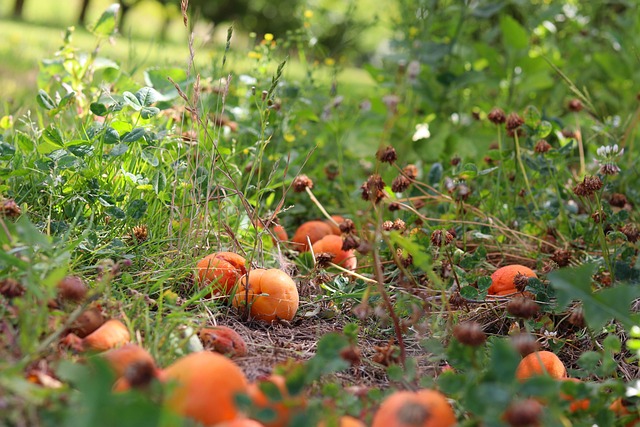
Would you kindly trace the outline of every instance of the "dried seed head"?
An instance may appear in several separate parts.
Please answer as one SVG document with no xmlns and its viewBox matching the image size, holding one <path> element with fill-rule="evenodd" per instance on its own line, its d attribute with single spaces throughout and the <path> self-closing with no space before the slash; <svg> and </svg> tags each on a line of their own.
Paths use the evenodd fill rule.
<svg viewBox="0 0 640 427">
<path fill-rule="evenodd" d="M 615 175 L 620 174 L 621 170 L 615 163 L 611 162 L 604 162 L 606 163 L 602 163 L 599 172 L 604 175 Z"/>
<path fill-rule="evenodd" d="M 449 231 L 445 230 L 438 229 L 433 231 L 430 240 L 434 246 L 441 247 L 452 243 L 455 239 L 454 235 L 452 235 Z"/>
<path fill-rule="evenodd" d="M 396 211 L 400 210 L 400 204 L 396 202 L 390 202 L 388 206 L 389 211 Z"/>
<path fill-rule="evenodd" d="M 486 340 L 486 335 L 482 329 L 481 325 L 479 323 L 471 321 L 467 321 L 458 324 L 454 327 L 453 334 L 456 339 L 461 343 L 469 346 L 476 347 L 482 345 Z"/>
<path fill-rule="evenodd" d="M 342 233 L 351 233 L 355 231 L 355 226 L 354 222 L 350 219 L 345 219 L 339 224 L 339 228 Z"/>
<path fill-rule="evenodd" d="M 353 234 L 347 234 L 344 238 L 342 248 L 342 250 L 347 251 L 354 249 L 359 248 L 360 244 L 357 239 Z"/>
<path fill-rule="evenodd" d="M 385 231 L 391 231 L 393 228 L 393 222 L 389 220 L 382 222 L 382 229 Z"/>
<path fill-rule="evenodd" d="M 320 268 L 327 268 L 332 261 L 334 257 L 335 254 L 330 253 L 326 252 L 321 252 L 323 253 L 319 253 L 315 254 L 316 267 Z"/>
<path fill-rule="evenodd" d="M 0 294 L 9 299 L 22 296 L 25 292 L 24 286 L 18 281 L 11 278 L 7 278 L 0 281 Z"/>
<path fill-rule="evenodd" d="M 449 303 L 453 309 L 461 307 L 465 305 L 465 301 L 464 299 L 459 292 L 455 292 L 450 296 L 449 301 Z"/>
<path fill-rule="evenodd" d="M 404 232 L 404 231 L 406 228 L 406 223 L 401 219 L 397 219 L 393 221 L 392 229 L 397 231 Z"/>
<path fill-rule="evenodd" d="M 409 164 L 403 168 L 403 172 L 408 178 L 412 179 L 416 179 L 418 175 L 418 167 L 412 164 Z"/>
<path fill-rule="evenodd" d="M 571 252 L 569 251 L 557 249 L 550 258 L 560 267 L 565 267 L 570 264 L 569 263 L 571 259 Z"/>
<path fill-rule="evenodd" d="M 335 161 L 331 161 L 325 166 L 324 171 L 326 177 L 329 181 L 333 181 L 338 177 L 340 172 L 337 164 Z"/>
<path fill-rule="evenodd" d="M 573 325 L 579 328 L 583 328 L 586 324 L 585 322 L 583 310 L 581 306 L 577 306 L 572 309 L 572 310 L 568 320 Z"/>
<path fill-rule="evenodd" d="M 538 140 L 534 147 L 534 150 L 536 153 L 543 154 L 547 152 L 552 148 L 550 144 L 545 140 L 543 139 L 539 139 L 541 140 Z"/>
<path fill-rule="evenodd" d="M 391 146 L 386 146 L 388 147 L 381 148 L 377 151 L 376 156 L 379 161 L 383 163 L 387 163 L 392 164 L 397 160 L 397 154 L 395 148 Z"/>
<path fill-rule="evenodd" d="M 135 240 L 136 243 L 141 243 L 147 240 L 148 238 L 148 230 L 149 232 L 147 225 L 143 224 L 142 225 L 138 225 L 133 227 L 131 232 L 132 236 Z"/>
<path fill-rule="evenodd" d="M 403 175 L 399 175 L 393 180 L 392 185 L 392 191 L 395 193 L 401 193 L 407 190 L 409 187 L 411 183 L 410 179 Z"/>
<path fill-rule="evenodd" d="M 529 282 L 529 277 L 526 275 L 521 273 L 517 273 L 513 280 L 514 286 L 518 292 L 524 292 L 525 289 Z"/>
<path fill-rule="evenodd" d="M 58 294 L 59 298 L 64 301 L 80 302 L 85 299 L 88 290 L 87 287 L 81 278 L 76 276 L 66 276 L 57 284 Z"/>
<path fill-rule="evenodd" d="M 539 402 L 533 399 L 527 399 L 513 403 L 509 406 L 503 417 L 509 426 L 514 427 L 531 427 L 538 426 L 543 412 L 543 407 Z"/>
<path fill-rule="evenodd" d="M 604 210 L 596 210 L 591 216 L 592 220 L 596 223 L 601 223 L 605 221 L 606 219 L 606 212 L 605 214 Z"/>
<path fill-rule="evenodd" d="M 372 309 L 370 305 L 367 303 L 363 302 L 353 307 L 352 312 L 358 319 L 362 320 L 366 319 L 370 317 L 372 313 Z"/>
<path fill-rule="evenodd" d="M 495 108 L 491 110 L 491 111 L 487 116 L 489 120 L 490 121 L 494 124 L 498 125 L 506 122 L 506 115 L 504 111 L 499 108 Z"/>
<path fill-rule="evenodd" d="M 579 112 L 583 109 L 583 105 L 581 101 L 577 99 L 573 99 L 569 101 L 568 105 L 568 109 L 573 112 Z"/>
<path fill-rule="evenodd" d="M 575 138 L 576 135 L 575 132 L 569 129 L 562 129 L 561 133 L 563 137 L 568 138 Z"/>
<path fill-rule="evenodd" d="M 362 198 L 368 201 L 372 201 L 377 204 L 381 200 L 385 197 L 384 190 L 385 184 L 380 175 L 376 174 L 372 174 L 365 183 L 361 186 L 362 194 Z"/>
<path fill-rule="evenodd" d="M 396 254 L 402 265 L 406 268 L 410 266 L 413 262 L 413 257 L 409 254 L 405 255 L 403 250 L 399 248 L 396 250 Z"/>
<path fill-rule="evenodd" d="M 361 351 L 358 347 L 354 346 L 349 346 L 340 351 L 340 357 L 344 360 L 350 363 L 351 366 L 358 366 L 361 362 Z"/>
<path fill-rule="evenodd" d="M 6 199 L 1 201 L 0 202 L 0 215 L 12 218 L 18 217 L 21 213 L 21 209 L 16 202 L 12 199 Z"/>
<path fill-rule="evenodd" d="M 313 181 L 306 175 L 302 174 L 295 177 L 292 183 L 292 186 L 295 192 L 302 192 L 306 191 L 306 188 L 312 189 L 313 187 Z"/>
<path fill-rule="evenodd" d="M 520 333 L 511 337 L 511 343 L 523 358 L 527 355 L 539 350 L 540 346 L 537 340 L 532 334 L 528 333 Z"/>
<path fill-rule="evenodd" d="M 640 238 L 640 234 L 637 228 L 634 224 L 626 224 L 620 228 L 620 232 L 621 232 L 626 236 L 628 241 L 632 243 L 635 243 Z"/>
<path fill-rule="evenodd" d="M 512 112 L 507 116 L 506 121 L 506 129 L 509 131 L 513 131 L 519 128 L 524 124 L 524 119 L 516 113 Z"/>
<path fill-rule="evenodd" d="M 537 303 L 529 298 L 522 297 L 518 297 L 510 300 L 507 305 L 507 310 L 511 315 L 522 318 L 527 319 L 534 317 L 539 311 L 539 307 Z"/>
<path fill-rule="evenodd" d="M 462 201 L 467 200 L 471 193 L 471 190 L 467 184 L 463 182 L 462 182 L 457 185 L 456 190 L 456 198 L 458 201 Z"/>
<path fill-rule="evenodd" d="M 371 243 L 366 240 L 361 240 L 356 250 L 360 253 L 364 255 L 369 253 L 372 249 L 372 247 Z"/>
<path fill-rule="evenodd" d="M 461 160 L 461 158 L 459 156 L 455 155 L 455 156 L 451 158 L 450 162 L 451 166 L 456 166 L 460 164 Z"/>
<path fill-rule="evenodd" d="M 628 199 L 627 198 L 624 194 L 618 193 L 613 193 L 609 201 L 610 205 L 616 207 L 622 208 L 628 203 Z"/>
<path fill-rule="evenodd" d="M 583 182 L 578 184 L 573 190 L 574 194 L 581 196 L 590 196 L 594 194 L 598 191 L 603 187 L 603 183 L 598 176 L 586 176 L 583 180 Z"/>
</svg>

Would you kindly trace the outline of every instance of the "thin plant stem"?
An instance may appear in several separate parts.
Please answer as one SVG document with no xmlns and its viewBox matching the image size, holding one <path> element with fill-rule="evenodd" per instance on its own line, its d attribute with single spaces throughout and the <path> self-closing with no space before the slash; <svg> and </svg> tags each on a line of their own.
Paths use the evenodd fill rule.
<svg viewBox="0 0 640 427">
<path fill-rule="evenodd" d="M 514 137 L 516 153 L 516 157 L 525 183 L 526 188 L 531 200 L 534 207 L 537 212 L 538 207 L 532 192 L 524 164 L 523 164 L 521 152 L 518 135 L 517 136 L 517 129 L 514 133 Z"/>
<path fill-rule="evenodd" d="M 585 156 L 583 143 L 577 113 L 574 113 L 576 124 L 576 139 L 578 143 L 579 156 L 580 164 L 580 177 L 584 176 L 586 172 Z"/>
</svg>

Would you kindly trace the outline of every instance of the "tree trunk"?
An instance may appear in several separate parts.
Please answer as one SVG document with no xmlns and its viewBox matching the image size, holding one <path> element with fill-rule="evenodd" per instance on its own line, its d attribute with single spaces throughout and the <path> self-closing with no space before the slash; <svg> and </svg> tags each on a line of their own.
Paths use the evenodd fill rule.
<svg viewBox="0 0 640 427">
<path fill-rule="evenodd" d="M 16 0 L 14 4 L 13 13 L 13 17 L 15 18 L 22 19 L 23 15 L 23 11 L 25 2 L 25 0 Z"/>
<path fill-rule="evenodd" d="M 82 0 L 82 2 L 80 12 L 78 19 L 78 24 L 82 26 L 86 26 L 86 14 L 88 10 L 91 0 Z"/>
</svg>

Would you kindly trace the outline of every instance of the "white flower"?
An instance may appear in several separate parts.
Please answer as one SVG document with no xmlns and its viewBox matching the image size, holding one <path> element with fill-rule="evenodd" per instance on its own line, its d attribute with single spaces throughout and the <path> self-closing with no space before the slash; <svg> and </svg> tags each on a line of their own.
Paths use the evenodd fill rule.
<svg viewBox="0 0 640 427">
<path fill-rule="evenodd" d="M 640 380 L 639 380 L 634 383 L 636 384 L 630 384 L 627 386 L 625 395 L 628 397 L 640 396 Z"/>
<path fill-rule="evenodd" d="M 422 124 L 417 124 L 415 127 L 416 130 L 412 138 L 414 142 L 422 139 L 426 139 L 430 137 L 431 135 L 429 129 L 429 125 L 426 123 L 420 123 Z"/>
</svg>

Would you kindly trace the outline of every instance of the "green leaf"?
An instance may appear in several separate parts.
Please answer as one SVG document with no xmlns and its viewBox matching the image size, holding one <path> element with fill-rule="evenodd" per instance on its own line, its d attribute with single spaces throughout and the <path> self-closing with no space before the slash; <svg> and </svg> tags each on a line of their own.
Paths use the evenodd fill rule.
<svg viewBox="0 0 640 427">
<path fill-rule="evenodd" d="M 156 167 L 159 165 L 159 161 L 157 157 L 154 155 L 153 150 L 149 149 L 143 149 L 141 152 L 141 157 L 144 161 L 152 166 Z"/>
<path fill-rule="evenodd" d="M 121 155 L 127 152 L 128 148 L 129 148 L 127 144 L 123 143 L 121 143 L 114 146 L 114 147 L 109 153 L 109 155 L 116 157 Z"/>
<path fill-rule="evenodd" d="M 156 102 L 161 98 L 161 94 L 153 88 L 149 87 L 144 87 L 137 91 L 135 95 L 141 105 L 145 107 L 149 107 Z"/>
<path fill-rule="evenodd" d="M 104 116 L 108 113 L 108 109 L 107 108 L 104 104 L 96 102 L 94 102 L 90 104 L 90 110 L 94 115 L 99 116 Z"/>
<path fill-rule="evenodd" d="M 130 132 L 124 135 L 122 139 L 122 142 L 135 142 L 139 140 L 143 137 L 145 133 L 145 129 L 143 128 L 135 128 Z"/>
<path fill-rule="evenodd" d="M 156 107 L 143 107 L 140 112 L 141 117 L 144 119 L 148 119 L 157 115 L 160 111 L 160 109 Z"/>
<path fill-rule="evenodd" d="M 465 286 L 460 289 L 460 295 L 465 298 L 468 299 L 473 300 L 477 300 L 479 295 L 478 290 L 472 286 Z"/>
<path fill-rule="evenodd" d="M 137 220 L 141 219 L 145 214 L 147 210 L 148 206 L 147 202 L 141 199 L 137 199 L 132 201 L 128 204 L 126 212 L 128 217 L 133 218 L 131 219 Z"/>
<path fill-rule="evenodd" d="M 143 106 L 142 105 L 137 97 L 132 93 L 128 91 L 123 92 L 123 97 L 125 101 L 125 103 L 137 111 L 141 110 Z"/>
<path fill-rule="evenodd" d="M 443 172 L 443 167 L 441 163 L 437 162 L 434 162 L 429 171 L 428 177 L 428 181 L 429 185 L 433 186 L 440 182 L 442 178 Z"/>
<path fill-rule="evenodd" d="M 524 114 L 524 120 L 526 125 L 532 128 L 536 128 L 541 119 L 541 115 L 537 108 L 530 105 L 525 108 Z"/>
<path fill-rule="evenodd" d="M 43 135 L 44 140 L 51 144 L 55 145 L 56 147 L 63 148 L 64 146 L 64 137 L 61 131 L 57 128 L 51 125 L 44 130 Z"/>
<path fill-rule="evenodd" d="M 528 45 L 528 35 L 526 31 L 515 19 L 508 15 L 505 14 L 500 17 L 500 28 L 502 32 L 504 42 L 506 45 L 515 49 L 525 49 Z"/>
<path fill-rule="evenodd" d="M 158 194 L 163 191 L 166 187 L 166 182 L 167 182 L 165 174 L 161 171 L 157 171 L 152 178 L 151 183 L 152 181 L 153 188 L 155 193 Z"/>
<path fill-rule="evenodd" d="M 120 3 L 114 3 L 107 8 L 102 14 L 97 21 L 89 30 L 95 35 L 99 37 L 111 37 L 116 33 L 117 29 L 118 15 L 120 8 Z"/>
<path fill-rule="evenodd" d="M 118 131 L 111 127 L 107 127 L 105 130 L 104 139 L 104 143 L 107 144 L 116 144 L 120 142 L 120 136 L 118 132 Z"/>
<path fill-rule="evenodd" d="M 44 90 L 40 89 L 38 92 L 37 98 L 37 102 L 39 105 L 47 110 L 52 110 L 57 107 L 56 103 L 55 102 Z"/>
<path fill-rule="evenodd" d="M 0 159 L 4 160 L 8 160 L 12 158 L 15 154 L 16 150 L 12 145 L 3 141 L 0 141 Z"/>
<path fill-rule="evenodd" d="M 546 138 L 552 132 L 553 128 L 552 124 L 550 122 L 546 121 L 541 121 L 537 128 L 536 129 L 536 137 L 539 138 Z"/>
<path fill-rule="evenodd" d="M 621 322 L 624 326 L 629 328 L 634 325 L 634 320 L 630 315 L 629 303 L 640 296 L 640 287 L 622 284 L 593 293 L 592 288 L 592 276 L 595 271 L 595 264 L 586 264 L 579 267 L 563 269 L 553 272 L 548 275 L 551 285 L 556 291 L 558 304 L 561 309 L 566 307 L 573 300 L 582 301 L 585 320 L 590 328 L 596 331 L 600 330 L 610 319 L 615 319 Z"/>
</svg>

